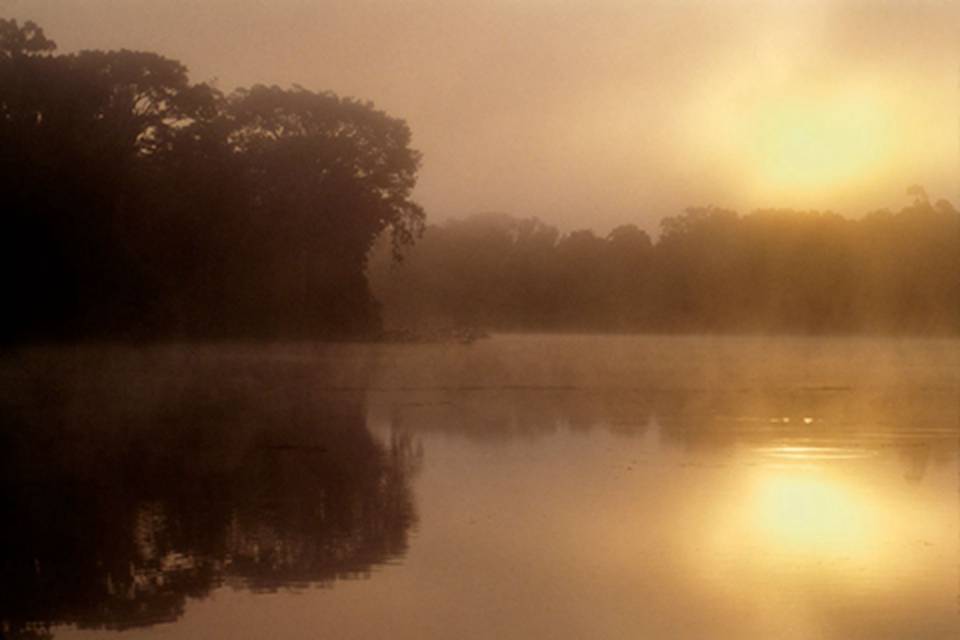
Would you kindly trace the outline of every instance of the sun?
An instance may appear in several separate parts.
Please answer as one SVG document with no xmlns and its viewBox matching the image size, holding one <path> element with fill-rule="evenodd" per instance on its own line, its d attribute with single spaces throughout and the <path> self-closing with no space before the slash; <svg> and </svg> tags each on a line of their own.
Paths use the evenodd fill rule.
<svg viewBox="0 0 960 640">
<path fill-rule="evenodd" d="M 904 137 L 907 123 L 916 124 L 916 113 L 905 109 L 903 97 L 884 79 L 876 77 L 845 78 L 826 69 L 817 74 L 786 73 L 743 66 L 718 75 L 722 79 L 703 84 L 691 97 L 683 120 L 685 144 L 703 159 L 713 176 L 747 201 L 763 206 L 832 208 L 884 187 L 897 168 L 904 163 Z"/>
<path fill-rule="evenodd" d="M 775 98 L 762 101 L 747 113 L 740 134 L 741 152 L 758 188 L 772 195 L 791 195 L 801 192 L 823 192 L 842 188 L 869 178 L 882 170 L 890 137 L 883 104 L 864 96 L 842 95 Z"/>
</svg>

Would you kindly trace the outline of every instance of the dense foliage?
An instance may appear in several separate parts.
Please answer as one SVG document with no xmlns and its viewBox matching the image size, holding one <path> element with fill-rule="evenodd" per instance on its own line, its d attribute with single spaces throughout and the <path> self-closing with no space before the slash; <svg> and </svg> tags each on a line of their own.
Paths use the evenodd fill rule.
<svg viewBox="0 0 960 640">
<path fill-rule="evenodd" d="M 423 238 L 400 265 L 390 265 L 382 254 L 373 264 L 372 279 L 390 325 L 469 324 L 504 330 L 576 330 L 834 333 L 871 332 L 914 333 L 956 333 L 960 328 L 960 214 L 946 201 L 931 202 L 920 188 L 913 188 L 913 203 L 895 214 L 882 210 L 853 221 L 831 213 L 766 210 L 743 216 L 718 208 L 697 208 L 664 220 L 657 242 L 632 225 L 619 227 L 603 238 L 585 230 L 564 234 L 538 221 L 487 214 L 428 228 Z"/>
<path fill-rule="evenodd" d="M 395 248 L 412 240 L 422 230 L 423 210 L 410 199 L 420 155 L 409 148 L 410 132 L 405 123 L 374 109 L 371 104 L 302 89 L 259 86 L 224 95 L 208 85 L 189 83 L 184 66 L 153 53 L 88 51 L 69 55 L 53 55 L 55 46 L 35 24 L 0 19 L 0 187 L 5 199 L 1 273 L 8 302 L 1 333 L 9 340 L 119 336 L 229 337 L 324 336 L 367 332 L 380 322 L 364 274 L 367 254 L 376 236 L 391 230 Z"/>
</svg>

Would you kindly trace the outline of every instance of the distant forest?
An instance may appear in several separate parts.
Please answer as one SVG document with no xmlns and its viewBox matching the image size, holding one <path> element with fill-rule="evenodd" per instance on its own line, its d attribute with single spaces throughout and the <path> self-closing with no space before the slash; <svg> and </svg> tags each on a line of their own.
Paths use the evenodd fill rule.
<svg viewBox="0 0 960 640">
<path fill-rule="evenodd" d="M 152 53 L 87 51 L 61 56 L 37 24 L 0 19 L 0 185 L 5 225 L 0 255 L 5 303 L 0 332 L 4 342 L 92 339 L 247 339 L 371 337 L 386 327 L 474 327 L 495 330 L 725 331 L 956 333 L 960 328 L 960 215 L 947 201 L 931 201 L 919 187 L 912 190 L 913 203 L 897 213 L 877 212 L 855 221 L 819 212 L 763 211 L 744 216 L 716 208 L 694 209 L 664 220 L 657 241 L 633 225 L 619 227 L 603 238 L 585 230 L 565 234 L 536 220 L 488 214 L 426 228 L 424 211 L 411 197 L 420 163 L 407 125 L 364 102 L 327 93 L 260 85 L 226 94 L 207 84 L 190 84 L 184 65 Z"/>
<path fill-rule="evenodd" d="M 880 210 L 853 221 L 832 213 L 762 210 L 744 216 L 719 208 L 690 208 L 682 215 L 664 218 L 657 241 L 633 225 L 619 226 L 603 238 L 586 229 L 565 234 L 535 219 L 520 219 L 502 214 L 483 214 L 430 227 L 399 265 L 391 262 L 384 246 L 372 259 L 371 277 L 389 325 L 403 327 L 426 323 L 441 326 L 475 325 L 494 330 L 568 330 L 603 331 L 953 334 L 960 330 L 960 213 L 946 200 L 931 202 L 921 187 L 911 187 L 912 204 L 895 213 Z"/>
</svg>

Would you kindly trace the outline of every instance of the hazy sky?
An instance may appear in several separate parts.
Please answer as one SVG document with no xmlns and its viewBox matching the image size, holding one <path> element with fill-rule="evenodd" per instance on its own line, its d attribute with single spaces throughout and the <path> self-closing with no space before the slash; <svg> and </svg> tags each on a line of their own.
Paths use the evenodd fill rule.
<svg viewBox="0 0 960 640">
<path fill-rule="evenodd" d="M 214 80 L 223 91 L 255 83 L 294 84 L 372 100 L 379 108 L 408 121 L 424 160 L 416 195 L 433 220 L 489 209 L 536 216 L 565 228 L 589 226 L 602 231 L 628 221 L 654 230 L 659 219 L 691 205 L 715 204 L 746 211 L 758 207 L 830 208 L 852 216 L 880 206 L 900 207 L 907 185 L 921 182 L 934 196 L 960 200 L 960 0 L 723 1 L 551 0 L 0 0 L 0 15 L 37 21 L 65 52 L 88 48 L 153 50 L 186 63 L 194 81 Z"/>
</svg>

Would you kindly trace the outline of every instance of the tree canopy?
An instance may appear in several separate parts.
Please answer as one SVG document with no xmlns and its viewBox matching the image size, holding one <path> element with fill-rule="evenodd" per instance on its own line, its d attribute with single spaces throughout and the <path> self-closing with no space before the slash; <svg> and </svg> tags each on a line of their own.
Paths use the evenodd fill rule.
<svg viewBox="0 0 960 640">
<path fill-rule="evenodd" d="M 559 330 L 684 332 L 891 333 L 957 333 L 960 329 L 960 215 L 948 201 L 931 202 L 922 190 L 911 189 L 914 201 L 896 213 L 877 211 L 855 221 L 827 212 L 769 209 L 745 215 L 715 207 L 695 208 L 663 220 L 657 242 L 635 226 L 618 227 L 603 238 L 583 229 L 565 234 L 538 221 L 491 213 L 430 227 L 401 265 L 390 265 L 383 249 L 371 267 L 374 289 L 384 304 L 386 321 L 397 326 L 469 324 L 497 330 Z"/>
<path fill-rule="evenodd" d="M 424 212 L 411 198 L 420 161 L 406 123 L 375 109 L 370 103 L 297 87 L 257 86 L 225 94 L 206 84 L 190 84 L 185 66 L 154 53 L 127 51 L 90 51 L 54 56 L 54 45 L 37 25 L 0 19 L 0 187 L 7 202 L 2 268 L 15 313 L 6 316 L 4 334 L 9 339 L 114 336 L 190 336 L 225 337 L 326 336 L 368 331 L 378 325 L 377 310 L 364 277 L 367 252 L 380 233 L 389 232 L 396 250 L 414 240 L 423 228 Z"/>
</svg>

